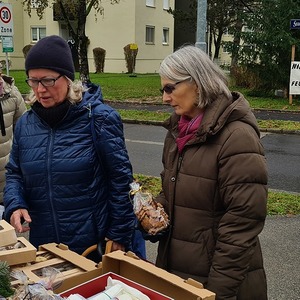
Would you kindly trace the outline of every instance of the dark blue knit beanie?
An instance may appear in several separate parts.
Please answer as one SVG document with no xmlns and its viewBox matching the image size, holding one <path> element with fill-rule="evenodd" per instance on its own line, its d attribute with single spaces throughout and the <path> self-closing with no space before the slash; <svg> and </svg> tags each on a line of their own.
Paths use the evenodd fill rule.
<svg viewBox="0 0 300 300">
<path fill-rule="evenodd" d="M 48 69 L 53 70 L 59 73 L 68 77 L 69 79 L 74 80 L 75 76 L 75 70 L 71 51 L 69 46 L 63 38 L 53 35 L 40 39 L 30 50 L 27 55 L 25 63 L 25 69 L 27 76 L 29 70 L 34 69 Z"/>
</svg>

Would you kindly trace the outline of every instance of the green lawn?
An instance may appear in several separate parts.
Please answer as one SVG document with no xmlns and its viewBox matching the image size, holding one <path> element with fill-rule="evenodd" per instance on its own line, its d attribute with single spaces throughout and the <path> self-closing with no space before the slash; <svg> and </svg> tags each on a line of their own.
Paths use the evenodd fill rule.
<svg viewBox="0 0 300 300">
<path fill-rule="evenodd" d="M 268 215 L 300 215 L 300 194 L 294 194 L 283 192 L 269 191 L 268 196 L 268 204 L 267 202 Z M 158 195 L 161 185 L 160 178 L 157 177 L 147 176 L 140 174 L 135 174 L 135 180 L 139 182 L 141 186 L 143 191 L 151 193 L 154 196 Z"/>
<path fill-rule="evenodd" d="M 127 74 L 121 74 L 103 73 L 101 74 L 90 74 L 91 81 L 97 84 L 100 84 L 103 92 L 104 99 L 108 100 L 127 101 L 131 101 L 161 103 L 161 95 L 159 91 L 160 85 L 160 79 L 158 74 L 136 74 L 136 77 L 132 77 Z M 242 92 L 250 103 L 252 108 L 273 109 L 293 110 L 300 111 L 300 98 L 293 99 L 293 104 L 290 106 L 288 99 L 272 97 L 257 97 L 249 96 L 249 91 L 243 88 L 231 87 L 232 90 L 238 91 Z M 10 75 L 15 78 L 16 85 L 23 94 L 28 94 L 29 88 L 25 82 L 26 76 L 25 71 L 10 71 Z M 79 74 L 76 74 L 76 78 L 78 78 Z"/>
<path fill-rule="evenodd" d="M 101 74 L 90 74 L 91 81 L 101 86 L 104 98 L 106 100 L 125 102 L 125 101 L 143 103 L 162 103 L 161 95 L 159 91 L 160 85 L 160 79 L 158 74 L 138 74 L 134 77 L 127 74 L 121 74 L 103 73 Z M 292 106 L 290 105 L 288 99 L 280 98 L 257 97 L 249 96 L 247 95 L 251 92 L 243 88 L 231 87 L 232 90 L 239 91 L 243 93 L 249 102 L 252 108 L 259 109 L 275 109 L 300 111 L 300 102 L 299 98 L 293 100 Z M 120 113 L 123 120 L 156 121 L 163 121 L 170 115 L 167 113 L 154 112 L 139 110 L 119 110 Z M 275 120 L 267 121 L 258 120 L 261 129 L 267 129 L 300 131 L 300 122 L 282 121 Z M 26 76 L 25 71 L 11 71 L 9 74 L 15 78 L 16 85 L 23 95 L 29 93 L 29 88 L 25 82 Z M 77 73 L 75 78 L 79 78 L 79 74 Z"/>
</svg>

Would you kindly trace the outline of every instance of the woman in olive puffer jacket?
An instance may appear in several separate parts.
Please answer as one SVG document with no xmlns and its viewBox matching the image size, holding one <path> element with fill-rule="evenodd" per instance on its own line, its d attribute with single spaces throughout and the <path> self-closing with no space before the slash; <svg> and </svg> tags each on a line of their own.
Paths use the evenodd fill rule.
<svg viewBox="0 0 300 300">
<path fill-rule="evenodd" d="M 165 141 L 163 153 L 162 192 L 155 200 L 162 203 L 171 220 L 171 224 L 168 233 L 160 240 L 156 265 L 185 278 L 193 278 L 203 283 L 206 288 L 216 293 L 216 299 L 245 300 L 267 300 L 267 288 L 261 250 L 258 235 L 262 231 L 266 215 L 267 189 L 267 167 L 256 119 L 243 95 L 229 91 L 225 75 L 209 58 L 203 51 L 193 46 L 185 46 L 168 56 L 161 64 L 160 71 L 163 100 L 174 108 L 175 112 L 164 124 L 168 131 Z"/>
</svg>

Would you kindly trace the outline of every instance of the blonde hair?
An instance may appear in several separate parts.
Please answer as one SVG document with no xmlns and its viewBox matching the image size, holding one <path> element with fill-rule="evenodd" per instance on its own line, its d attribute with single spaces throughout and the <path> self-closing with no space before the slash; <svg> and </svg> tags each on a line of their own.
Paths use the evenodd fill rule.
<svg viewBox="0 0 300 300">
<path fill-rule="evenodd" d="M 197 106 L 201 108 L 204 108 L 216 99 L 222 94 L 231 99 L 231 93 L 228 87 L 228 82 L 225 74 L 222 69 L 212 62 L 208 55 L 198 47 L 191 45 L 185 45 L 166 57 L 160 65 L 159 74 L 162 78 L 168 79 L 177 82 L 188 80 L 190 78 L 197 86 L 199 94 Z"/>
<path fill-rule="evenodd" d="M 67 99 L 70 103 L 75 104 L 81 101 L 82 99 L 83 92 L 87 90 L 86 86 L 85 88 L 81 81 L 77 80 L 73 81 L 67 77 L 65 76 L 67 79 L 69 83 L 69 87 L 67 96 L 66 97 L 66 101 Z M 25 102 L 30 105 L 32 106 L 38 99 L 36 97 L 32 89 L 31 90 Z"/>
</svg>

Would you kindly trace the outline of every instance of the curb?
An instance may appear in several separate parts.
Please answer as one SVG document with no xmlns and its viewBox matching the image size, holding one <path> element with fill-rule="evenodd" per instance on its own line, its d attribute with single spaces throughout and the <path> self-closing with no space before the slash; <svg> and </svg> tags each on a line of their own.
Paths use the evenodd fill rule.
<svg viewBox="0 0 300 300">
<path fill-rule="evenodd" d="M 148 106 L 146 105 L 156 106 L 160 106 L 165 107 L 169 106 L 168 104 L 158 103 L 159 102 L 143 101 L 127 101 L 109 100 L 105 99 L 102 101 L 106 104 L 114 103 L 117 104 L 122 104 L 127 105 L 125 104 L 134 105 L 143 105 Z M 291 113 L 300 114 L 300 110 L 292 110 L 276 109 L 258 108 L 251 108 L 253 112 L 254 111 L 265 111 L 274 112 Z"/>
<path fill-rule="evenodd" d="M 259 128 L 261 132 L 277 133 L 278 134 L 291 134 L 300 135 L 300 131 L 298 130 L 287 130 L 279 129 L 267 128 L 261 129 L 263 128 Z"/>
<path fill-rule="evenodd" d="M 122 102 L 114 100 L 104 100 L 104 103 L 109 105 L 112 104 L 121 104 L 125 105 L 127 104 L 132 106 L 136 105 L 139 106 L 144 106 L 146 107 L 150 105 L 153 106 L 160 108 L 158 107 L 167 107 L 168 105 L 166 104 L 156 103 L 141 101 L 122 101 Z M 275 128 L 259 128 L 260 132 L 264 132 L 282 134 L 287 134 L 300 135 L 300 130 L 286 130 Z M 146 121 L 127 119 L 122 119 L 123 123 L 136 124 L 153 125 L 157 126 L 161 126 L 163 122 L 161 121 Z M 252 108 L 253 112 L 257 111 L 257 112 L 261 111 L 270 112 L 283 113 L 300 114 L 300 111 L 292 110 L 291 111 L 276 109 L 266 109 L 260 108 L 256 109 Z"/>
</svg>

